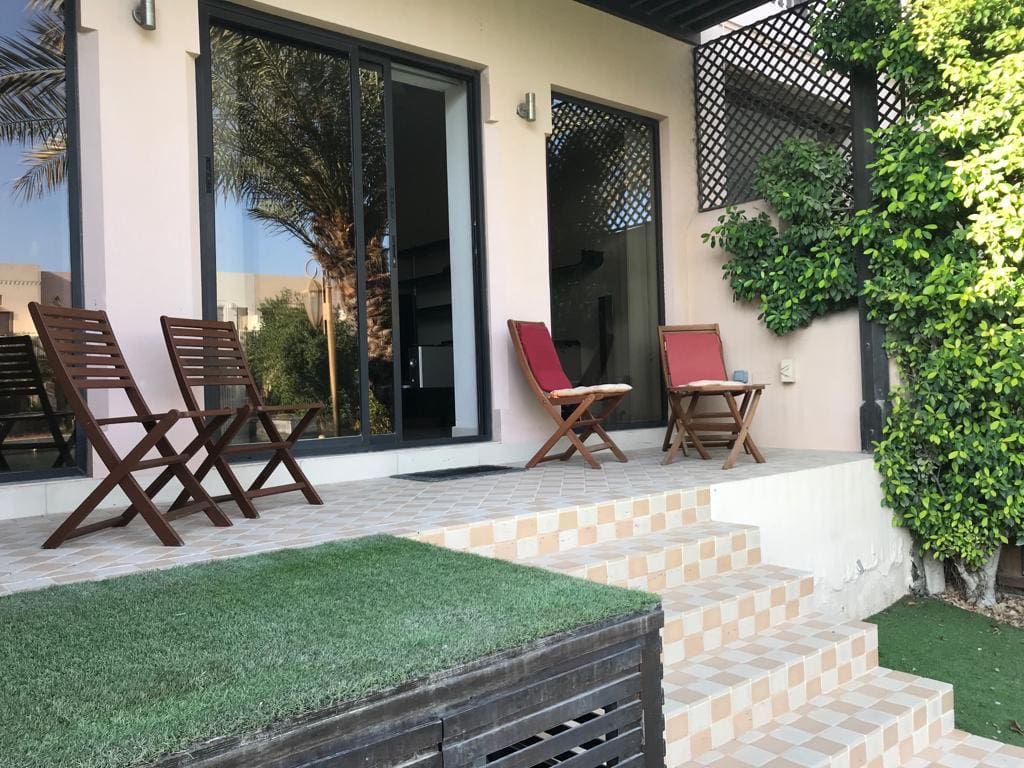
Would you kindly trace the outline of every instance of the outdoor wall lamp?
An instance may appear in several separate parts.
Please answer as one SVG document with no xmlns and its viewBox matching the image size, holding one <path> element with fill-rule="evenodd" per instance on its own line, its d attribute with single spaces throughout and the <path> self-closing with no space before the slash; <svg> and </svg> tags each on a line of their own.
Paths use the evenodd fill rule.
<svg viewBox="0 0 1024 768">
<path fill-rule="evenodd" d="M 535 122 L 537 117 L 536 110 L 536 92 L 526 92 L 524 101 L 518 104 L 516 112 L 518 116 L 529 122 Z"/>
<path fill-rule="evenodd" d="M 135 22 L 141 27 L 146 30 L 154 30 L 156 27 L 156 21 L 155 0 L 139 0 L 132 12 L 132 16 Z"/>
</svg>

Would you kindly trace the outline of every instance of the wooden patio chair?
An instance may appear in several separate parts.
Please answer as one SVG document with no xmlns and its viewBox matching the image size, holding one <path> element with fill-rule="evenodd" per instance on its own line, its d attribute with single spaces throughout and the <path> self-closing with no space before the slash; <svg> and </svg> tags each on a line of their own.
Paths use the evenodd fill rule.
<svg viewBox="0 0 1024 768">
<path fill-rule="evenodd" d="M 105 312 L 43 305 L 31 301 L 29 309 L 57 383 L 68 400 L 78 425 L 109 472 L 46 541 L 43 548 L 55 548 L 68 539 L 107 528 L 127 525 L 137 514 L 141 514 L 162 543 L 169 546 L 180 546 L 184 543 L 169 522 L 192 512 L 203 511 L 215 526 L 231 526 L 231 521 L 201 486 L 186 465 L 201 448 L 210 444 L 215 455 L 245 423 L 247 412 L 232 409 L 155 413 L 150 410 L 140 392 L 125 360 Z M 156 507 L 154 498 L 159 489 L 155 483 L 143 489 L 132 473 L 162 466 L 170 476 L 178 479 L 184 489 L 183 494 L 194 501 L 165 514 Z M 87 391 L 100 390 L 123 390 L 135 415 L 96 419 L 86 399 Z M 122 455 L 112 446 L 102 427 L 122 424 L 139 424 L 146 434 L 133 448 Z M 86 525 L 81 524 L 116 487 L 120 487 L 132 504 L 125 511 L 112 518 Z M 197 436 L 181 451 L 175 450 L 166 435 L 174 425 L 186 418 L 196 419 Z M 226 425 L 222 438 L 211 445 L 211 437 Z M 160 454 L 157 458 L 144 458 L 154 449 Z"/>
<path fill-rule="evenodd" d="M 724 357 L 718 324 L 701 325 L 660 326 L 658 330 L 661 359 L 670 412 L 670 418 L 662 448 L 667 452 L 662 464 L 672 463 L 680 449 L 687 456 L 686 444 L 688 440 L 703 459 L 710 459 L 705 442 L 723 444 L 731 449 L 722 467 L 728 470 L 735 465 L 740 451 L 745 449 L 759 464 L 766 461 L 749 432 L 765 385 L 738 382 L 727 379 Z M 697 413 L 697 406 L 702 399 L 721 397 L 728 410 Z"/>
<path fill-rule="evenodd" d="M 566 461 L 577 451 L 592 468 L 601 467 L 592 454 L 601 450 L 610 450 L 619 462 L 626 462 L 627 458 L 603 428 L 603 423 L 631 390 L 631 386 L 624 384 L 613 384 L 573 387 L 563 369 L 550 334 L 545 323 L 509 320 L 508 327 L 519 364 L 535 396 L 556 425 L 555 431 L 525 466 L 531 468 L 544 461 L 557 460 Z M 560 454 L 548 455 L 562 437 L 569 439 L 570 446 Z M 600 445 L 586 446 L 585 441 L 594 433 L 603 441 Z"/>
<path fill-rule="evenodd" d="M 71 411 L 54 409 L 46 390 L 31 335 L 0 336 L 0 399 L 9 398 L 35 397 L 40 405 L 41 411 L 22 411 L 11 413 L 0 413 L 0 470 L 9 471 L 10 466 L 5 457 L 4 452 L 32 450 L 56 449 L 57 455 L 51 467 L 74 466 L 70 444 L 61 429 L 61 420 L 71 415 Z M 50 440 L 28 440 L 9 443 L 4 443 L 20 423 L 44 422 L 50 436 Z"/>
<path fill-rule="evenodd" d="M 234 499 L 246 517 L 255 518 L 260 515 L 253 504 L 255 498 L 297 491 L 302 493 L 309 504 L 322 505 L 323 501 L 299 466 L 292 453 L 295 444 L 324 407 L 321 403 L 266 405 L 252 373 L 233 322 L 198 320 L 163 316 L 161 320 L 164 337 L 178 384 L 187 407 L 196 411 L 198 404 L 193 388 L 209 386 L 240 386 L 244 388 L 249 409 L 249 419 L 257 419 L 268 436 L 269 441 L 231 445 L 216 453 L 211 452 L 194 473 L 200 481 L 215 467 L 229 491 L 229 495 L 214 497 L 218 501 Z M 226 455 L 269 453 L 273 454 L 248 489 L 244 489 L 226 460 Z M 288 436 L 284 439 L 271 416 L 280 413 L 303 413 Z M 283 464 L 293 482 L 271 487 L 264 486 L 278 466 Z"/>
</svg>

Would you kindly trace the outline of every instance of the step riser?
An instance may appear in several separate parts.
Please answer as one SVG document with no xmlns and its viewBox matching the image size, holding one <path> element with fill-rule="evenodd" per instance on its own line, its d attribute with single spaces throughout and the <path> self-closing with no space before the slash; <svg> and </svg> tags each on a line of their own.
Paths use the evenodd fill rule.
<svg viewBox="0 0 1024 768">
<path fill-rule="evenodd" d="M 809 651 L 807 655 L 752 675 L 731 688 L 694 701 L 684 709 L 676 708 L 672 714 L 666 716 L 666 739 L 670 764 L 679 764 L 719 747 L 753 729 L 765 726 L 775 718 L 799 708 L 815 697 L 834 690 L 876 667 L 878 662 L 877 628 L 871 625 L 851 625 L 830 634 L 836 639 L 824 648 L 814 648 L 819 642 L 794 640 Z M 732 657 L 727 652 L 718 660 L 702 657 L 703 662 L 728 675 L 730 667 L 735 669 L 759 665 L 758 660 Z M 670 674 L 666 682 L 666 699 L 672 698 Z M 686 694 L 676 694 L 677 698 L 687 698 Z"/>
<path fill-rule="evenodd" d="M 655 551 L 635 554 L 574 568 L 562 569 L 565 573 L 597 582 L 654 592 L 658 592 L 761 563 L 761 556 L 759 532 L 751 528 Z"/>
<path fill-rule="evenodd" d="M 413 539 L 448 548 L 501 559 L 514 560 L 567 551 L 583 546 L 620 540 L 709 520 L 710 495 L 706 489 L 661 493 L 610 502 L 531 513 L 504 518 L 423 531 L 408 535 Z"/>
<path fill-rule="evenodd" d="M 755 729 L 718 749 L 713 749 L 689 761 L 667 761 L 668 768 L 707 768 L 727 765 L 731 768 L 759 768 L 778 756 L 788 761 L 774 764 L 812 768 L 901 768 L 930 743 L 951 732 L 953 727 L 953 694 L 950 686 L 878 668 L 829 694 L 822 694 L 800 709 L 776 718 L 767 728 Z"/>
<path fill-rule="evenodd" d="M 768 629 L 806 614 L 813 608 L 813 577 L 807 577 L 787 583 L 684 613 L 667 612 L 663 632 L 663 657 L 666 665 L 679 663 L 684 660 L 719 648 L 737 640 L 748 639 Z"/>
</svg>

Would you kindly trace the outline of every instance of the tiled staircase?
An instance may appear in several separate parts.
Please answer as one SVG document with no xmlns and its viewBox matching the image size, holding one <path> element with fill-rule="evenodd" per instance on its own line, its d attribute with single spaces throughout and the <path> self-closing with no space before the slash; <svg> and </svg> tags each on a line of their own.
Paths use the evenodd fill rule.
<svg viewBox="0 0 1024 768">
<path fill-rule="evenodd" d="M 532 514 L 419 534 L 423 540 L 563 572 L 601 582 L 650 590 L 662 594 L 665 617 L 663 641 L 667 766 L 749 768 L 1024 768 L 1024 751 L 960 732 L 953 729 L 953 691 L 949 685 L 878 667 L 877 630 L 873 625 L 823 616 L 812 611 L 813 580 L 810 575 L 762 563 L 758 528 L 711 522 L 707 490 L 661 494 L 600 505 Z"/>
</svg>

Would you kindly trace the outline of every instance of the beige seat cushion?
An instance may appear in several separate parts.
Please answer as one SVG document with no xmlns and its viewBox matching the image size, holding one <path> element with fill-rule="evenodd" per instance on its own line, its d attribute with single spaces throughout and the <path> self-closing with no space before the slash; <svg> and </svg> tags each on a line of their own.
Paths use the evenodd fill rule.
<svg viewBox="0 0 1024 768">
<path fill-rule="evenodd" d="M 603 384 L 591 386 L 583 386 L 565 389 L 554 390 L 548 394 L 554 397 L 570 397 L 585 396 L 591 394 L 620 394 L 628 392 L 632 390 L 631 386 L 627 384 Z"/>
<path fill-rule="evenodd" d="M 697 380 L 689 382 L 686 386 L 694 387 L 713 386 L 745 386 L 745 383 L 733 380 Z"/>
</svg>

